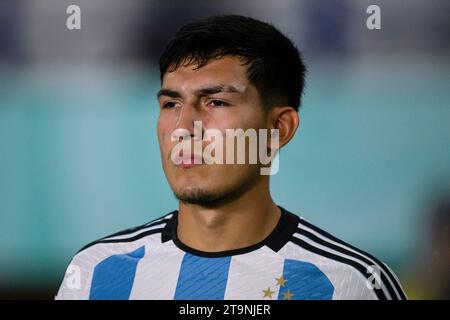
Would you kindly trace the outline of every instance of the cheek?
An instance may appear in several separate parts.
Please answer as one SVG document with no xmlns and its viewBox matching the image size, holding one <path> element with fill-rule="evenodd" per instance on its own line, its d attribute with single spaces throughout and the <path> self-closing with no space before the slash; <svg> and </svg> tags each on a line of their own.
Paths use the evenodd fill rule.
<svg viewBox="0 0 450 320">
<path fill-rule="evenodd" d="M 243 129 L 254 128 L 258 127 L 260 121 L 259 120 L 260 115 L 256 113 L 249 110 L 251 108 L 243 108 L 231 111 L 223 109 L 223 112 L 218 113 L 207 121 L 207 128 L 215 128 L 219 129 L 225 133 L 225 129 Z"/>
<path fill-rule="evenodd" d="M 158 142 L 161 149 L 162 147 L 162 141 L 163 143 L 162 134 L 162 129 L 160 124 L 158 121 L 157 128 L 157 134 Z"/>
<path fill-rule="evenodd" d="M 166 144 L 169 142 L 167 142 L 168 138 L 170 141 L 170 135 L 171 133 L 168 125 L 169 123 L 166 118 L 160 116 L 157 122 L 157 134 L 159 143 L 161 148 Z"/>
</svg>

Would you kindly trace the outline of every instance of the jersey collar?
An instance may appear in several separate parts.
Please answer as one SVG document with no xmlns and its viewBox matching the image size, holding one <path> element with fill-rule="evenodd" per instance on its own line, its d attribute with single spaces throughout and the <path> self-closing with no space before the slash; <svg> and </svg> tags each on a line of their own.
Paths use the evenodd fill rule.
<svg viewBox="0 0 450 320">
<path fill-rule="evenodd" d="M 278 206 L 281 211 L 281 216 L 274 230 L 262 241 L 254 245 L 243 248 L 218 252 L 206 252 L 194 249 L 186 245 L 179 240 L 177 236 L 178 215 L 178 211 L 174 211 L 172 216 L 162 231 L 161 239 L 163 243 L 172 240 L 178 248 L 184 251 L 198 256 L 209 257 L 222 257 L 248 253 L 264 246 L 267 246 L 275 252 L 278 252 L 290 239 L 295 232 L 299 222 L 299 217 L 280 206 Z"/>
</svg>

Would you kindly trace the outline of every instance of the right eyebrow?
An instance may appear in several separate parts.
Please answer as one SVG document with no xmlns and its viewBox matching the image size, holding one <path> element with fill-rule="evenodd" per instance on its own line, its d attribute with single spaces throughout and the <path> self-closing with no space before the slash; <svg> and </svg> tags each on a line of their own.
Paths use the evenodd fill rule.
<svg viewBox="0 0 450 320">
<path fill-rule="evenodd" d="M 158 90 L 157 96 L 158 100 L 161 96 L 165 96 L 173 98 L 180 98 L 181 96 L 181 94 L 177 91 L 176 91 L 169 89 L 163 89 L 165 88 Z"/>
</svg>

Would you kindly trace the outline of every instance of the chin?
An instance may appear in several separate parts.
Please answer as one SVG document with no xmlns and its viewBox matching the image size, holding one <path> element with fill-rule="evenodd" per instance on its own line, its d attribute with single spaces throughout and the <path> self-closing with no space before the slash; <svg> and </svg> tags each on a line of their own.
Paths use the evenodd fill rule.
<svg viewBox="0 0 450 320">
<path fill-rule="evenodd" d="M 221 196 L 214 193 L 208 190 L 203 189 L 196 187 L 189 187 L 178 191 L 174 191 L 174 195 L 179 201 L 190 204 L 210 204 L 216 202 L 221 199 Z"/>
</svg>

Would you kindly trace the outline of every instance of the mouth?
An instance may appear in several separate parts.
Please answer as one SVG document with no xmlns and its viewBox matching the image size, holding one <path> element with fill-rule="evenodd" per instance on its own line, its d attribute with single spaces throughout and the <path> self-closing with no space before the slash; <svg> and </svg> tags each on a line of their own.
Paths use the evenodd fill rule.
<svg viewBox="0 0 450 320">
<path fill-rule="evenodd" d="M 180 163 L 174 165 L 176 166 L 183 169 L 188 169 L 193 167 L 202 165 L 203 164 L 202 157 L 201 155 L 197 155 L 193 154 L 182 158 Z"/>
</svg>

